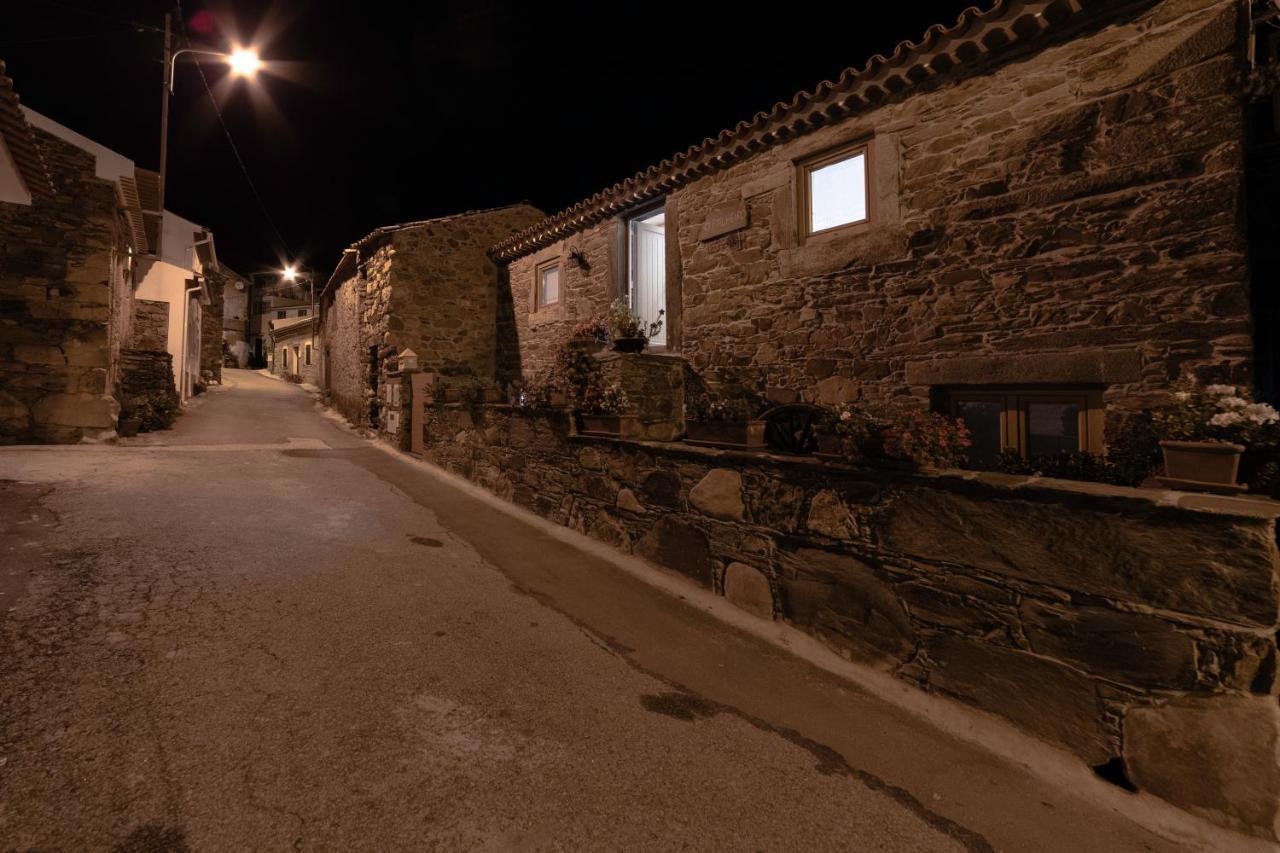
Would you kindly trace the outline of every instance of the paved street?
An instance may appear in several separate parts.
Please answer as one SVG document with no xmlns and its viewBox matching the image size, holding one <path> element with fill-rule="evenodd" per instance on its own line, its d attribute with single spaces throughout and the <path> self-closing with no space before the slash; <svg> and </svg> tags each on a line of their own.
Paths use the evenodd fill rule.
<svg viewBox="0 0 1280 853">
<path fill-rule="evenodd" d="M 692 588 L 685 602 L 539 524 L 514 516 L 323 418 L 305 391 L 246 371 L 227 371 L 228 385 L 205 394 L 171 432 L 146 435 L 120 446 L 0 449 L 0 847 L 6 850 L 791 849 L 882 851 L 1182 850 L 1125 820 L 1123 794 L 1109 810 L 935 730 L 836 676 L 710 616 Z"/>
</svg>

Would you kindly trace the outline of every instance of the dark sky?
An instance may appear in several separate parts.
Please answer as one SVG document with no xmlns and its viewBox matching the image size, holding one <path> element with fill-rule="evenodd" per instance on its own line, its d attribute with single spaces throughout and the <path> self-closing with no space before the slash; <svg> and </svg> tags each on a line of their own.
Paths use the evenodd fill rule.
<svg viewBox="0 0 1280 853">
<path fill-rule="evenodd" d="M 195 67 L 180 63 L 171 110 L 168 208 L 215 230 L 221 260 L 246 273 L 271 268 L 287 256 L 273 221 L 292 255 L 326 276 L 341 249 L 376 226 L 527 200 L 551 213 L 783 100 L 924 32 L 931 23 L 953 24 L 965 0 L 813 3 L 657 3 L 411 2 L 330 0 L 255 2 L 185 0 L 182 7 L 191 38 L 224 49 L 233 41 L 255 42 L 273 66 L 253 84 L 226 81 L 222 66 L 204 68 L 266 214 L 236 160 Z M 11 0 L 5 9 L 0 52 L 24 104 L 152 168 L 157 164 L 161 91 L 162 19 L 175 5 L 162 0 Z"/>
</svg>

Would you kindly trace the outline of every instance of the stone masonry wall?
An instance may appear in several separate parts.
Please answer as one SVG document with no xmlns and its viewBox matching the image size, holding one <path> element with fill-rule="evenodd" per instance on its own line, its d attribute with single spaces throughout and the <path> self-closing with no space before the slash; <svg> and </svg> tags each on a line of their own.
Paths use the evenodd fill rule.
<svg viewBox="0 0 1280 853">
<path fill-rule="evenodd" d="M 1165 0 L 1130 19 L 1090 31 L 984 74 L 950 80 L 765 151 L 677 190 L 668 198 L 667 227 L 679 233 L 668 245 L 668 289 L 679 289 L 678 348 L 708 378 L 791 389 L 818 403 L 864 400 L 871 408 L 924 406 L 933 387 L 994 383 L 1087 383 L 1107 386 L 1104 399 L 1111 411 L 1149 406 L 1180 373 L 1243 384 L 1252 370 L 1249 310 L 1241 210 L 1243 113 L 1236 86 L 1239 4 L 1218 0 Z M 522 369 L 528 374 L 545 365 L 571 322 L 602 309 L 620 277 L 614 252 L 621 223 L 609 220 L 509 265 Z M 861 139 L 870 143 L 872 224 L 824 238 L 801 239 L 797 218 L 797 160 Z M 547 257 L 567 258 L 571 249 L 585 253 L 588 268 L 562 267 L 562 304 L 548 318 L 531 315 L 527 298 L 536 264 Z M 712 220 L 747 223 L 736 230 L 703 229 Z"/>
<path fill-rule="evenodd" d="M 352 277 L 336 287 L 331 304 L 327 306 L 323 314 L 321 338 L 324 364 L 324 388 L 332 405 L 354 424 L 364 424 L 364 401 L 362 387 L 363 371 L 367 371 L 367 355 L 360 348 L 360 291 L 363 285 L 358 277 Z"/>
<path fill-rule="evenodd" d="M 222 354 L 224 297 L 223 292 L 227 280 L 215 271 L 207 276 L 207 283 L 211 298 L 210 304 L 202 307 L 201 318 L 201 336 L 200 361 L 202 380 L 221 384 L 223 358 Z"/>
<path fill-rule="evenodd" d="M 135 312 L 129 347 L 134 349 L 148 351 L 165 351 L 167 347 L 170 304 L 164 301 L 137 299 L 134 303 Z"/>
<path fill-rule="evenodd" d="M 528 205 L 519 205 L 448 218 L 395 232 L 392 239 L 395 251 L 388 329 L 398 351 L 408 347 L 418 354 L 420 367 L 447 375 L 465 375 L 491 381 L 496 375 L 498 270 L 487 254 L 488 248 L 511 234 L 544 218 L 544 213 Z"/>
<path fill-rule="evenodd" d="M 0 204 L 0 442 L 75 442 L 114 431 L 119 407 L 113 396 L 116 366 L 113 357 L 121 345 L 132 310 L 130 282 L 126 281 L 126 235 L 119 217 L 116 190 L 111 183 L 95 177 L 93 156 L 38 129 L 37 135 L 56 187 L 55 200 L 28 205 Z"/>
<path fill-rule="evenodd" d="M 968 472 L 928 475 L 825 464 L 819 460 L 575 437 L 567 415 L 489 406 L 426 405 L 425 458 L 545 517 L 677 571 L 763 617 L 786 619 L 847 658 L 884 669 L 912 685 L 974 705 L 1071 752 L 1095 768 L 1119 758 L 1137 786 L 1235 829 L 1272 837 L 1280 810 L 1280 776 L 1274 744 L 1280 731 L 1275 680 L 1278 589 L 1275 504 Z M 1249 725 L 1224 740 L 1221 726 Z"/>
</svg>

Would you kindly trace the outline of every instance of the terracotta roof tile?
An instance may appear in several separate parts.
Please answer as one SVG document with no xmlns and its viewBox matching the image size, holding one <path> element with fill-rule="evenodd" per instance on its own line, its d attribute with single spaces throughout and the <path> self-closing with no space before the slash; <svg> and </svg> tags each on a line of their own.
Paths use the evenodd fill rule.
<svg viewBox="0 0 1280 853">
<path fill-rule="evenodd" d="M 873 55 L 862 68 L 848 67 L 833 81 L 823 81 L 818 86 L 734 126 L 515 234 L 493 247 L 490 253 L 497 261 L 511 261 L 620 212 L 644 200 L 658 196 L 765 149 L 874 106 L 936 76 L 980 64 L 1046 32 L 1080 18 L 1082 12 L 1134 4 L 1133 0 L 996 0 L 986 11 L 972 6 L 963 11 L 953 26 L 932 25 L 917 42 L 901 41 L 889 56 Z"/>
<path fill-rule="evenodd" d="M 14 89 L 12 80 L 4 74 L 5 65 L 0 61 L 0 135 L 4 140 L 26 187 L 33 199 L 48 201 L 53 199 L 55 190 L 34 132 L 19 107 L 19 98 Z"/>
</svg>

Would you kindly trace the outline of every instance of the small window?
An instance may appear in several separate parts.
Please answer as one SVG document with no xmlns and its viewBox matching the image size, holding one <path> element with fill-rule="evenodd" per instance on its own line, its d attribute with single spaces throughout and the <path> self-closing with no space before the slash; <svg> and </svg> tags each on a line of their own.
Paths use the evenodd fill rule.
<svg viewBox="0 0 1280 853">
<path fill-rule="evenodd" d="M 312 364 L 312 345 L 308 343 L 305 347 L 305 364 L 309 366 Z"/>
<path fill-rule="evenodd" d="M 284 371 L 288 369 L 288 348 L 281 348 L 281 367 Z"/>
<path fill-rule="evenodd" d="M 560 268 L 558 260 L 537 265 L 535 272 L 536 294 L 536 303 L 535 310 L 558 303 L 560 292 Z"/>
<path fill-rule="evenodd" d="M 285 319 L 287 315 L 287 311 L 283 310 L 278 310 L 276 313 L 276 319 Z"/>
<path fill-rule="evenodd" d="M 1013 451 L 1024 457 L 1076 452 L 1102 453 L 1103 411 L 1100 391 L 1083 389 L 1021 388 L 1007 389 L 952 390 L 946 397 L 950 415 L 963 419 L 971 434 L 972 444 L 968 452 L 970 463 L 979 466 L 993 464 L 1002 451 Z"/>
<path fill-rule="evenodd" d="M 868 151 L 865 144 L 857 147 L 842 149 L 805 163 L 801 166 L 802 188 L 802 220 L 806 234 L 815 234 L 867 221 L 869 217 L 867 169 Z"/>
<path fill-rule="evenodd" d="M 308 316 L 309 309 L 304 308 L 298 310 L 298 317 L 304 317 Z"/>
</svg>

